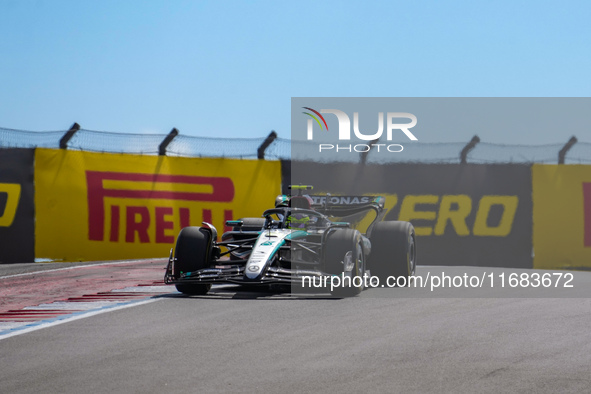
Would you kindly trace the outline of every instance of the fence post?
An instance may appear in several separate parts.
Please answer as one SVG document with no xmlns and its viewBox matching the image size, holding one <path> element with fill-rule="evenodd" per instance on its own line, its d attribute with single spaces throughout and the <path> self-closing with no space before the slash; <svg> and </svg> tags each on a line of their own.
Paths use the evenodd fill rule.
<svg viewBox="0 0 591 394">
<path fill-rule="evenodd" d="M 466 164 L 467 162 L 467 156 L 470 151 L 480 142 L 480 138 L 476 135 L 474 135 L 470 142 L 463 148 L 460 154 L 461 165 L 462 164 Z"/>
<path fill-rule="evenodd" d="M 159 147 L 159 155 L 162 156 L 166 156 L 166 150 L 168 146 L 172 141 L 179 133 L 177 129 L 173 128 L 160 144 Z"/>
<path fill-rule="evenodd" d="M 265 150 L 269 147 L 269 146 L 277 137 L 277 133 L 273 130 L 267 137 L 257 150 L 257 158 L 260 160 L 264 159 Z"/>
<path fill-rule="evenodd" d="M 566 153 L 570 150 L 572 146 L 578 142 L 577 138 L 573 135 L 569 140 L 562 148 L 559 152 L 558 157 L 558 164 L 564 164 L 565 161 Z"/>
<path fill-rule="evenodd" d="M 367 160 L 367 157 L 371 149 L 367 150 L 369 151 L 364 151 L 360 153 L 360 164 L 365 165 Z M 379 142 L 379 138 L 377 138 L 373 140 L 367 145 L 371 146 L 376 143 Z"/>
<path fill-rule="evenodd" d="M 64 134 L 60 140 L 59 145 L 60 149 L 67 149 L 67 144 L 77 131 L 81 129 L 79 124 L 75 122 L 68 131 Z"/>
</svg>

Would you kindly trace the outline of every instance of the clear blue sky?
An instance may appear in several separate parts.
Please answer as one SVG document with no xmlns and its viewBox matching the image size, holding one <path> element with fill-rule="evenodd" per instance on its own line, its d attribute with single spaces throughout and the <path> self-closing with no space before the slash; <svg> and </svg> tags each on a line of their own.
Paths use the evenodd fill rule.
<svg viewBox="0 0 591 394">
<path fill-rule="evenodd" d="M 246 137 L 265 136 L 274 128 L 282 138 L 290 138 L 290 98 L 313 96 L 416 97 L 591 96 L 591 1 L 437 1 L 226 1 L 0 0 L 0 127 L 34 130 L 63 130 L 76 121 L 86 129 L 138 133 L 166 133 L 174 126 L 183 134 L 201 136 Z M 554 134 L 536 136 L 536 143 L 564 142 L 568 137 Z M 480 135 L 484 142 L 503 142 L 503 135 Z M 458 136 L 447 134 L 434 141 L 458 141 Z M 591 141 L 591 130 L 578 136 L 580 140 Z M 531 135 L 524 135 L 521 142 L 532 141 Z"/>
</svg>

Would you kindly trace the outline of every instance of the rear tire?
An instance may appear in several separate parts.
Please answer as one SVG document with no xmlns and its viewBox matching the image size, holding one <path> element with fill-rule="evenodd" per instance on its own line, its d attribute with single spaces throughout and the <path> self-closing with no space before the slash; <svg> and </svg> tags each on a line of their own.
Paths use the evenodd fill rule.
<svg viewBox="0 0 591 394">
<path fill-rule="evenodd" d="M 182 273 L 193 272 L 208 267 L 211 253 L 211 236 L 208 230 L 198 227 L 184 227 L 178 235 L 175 250 L 174 276 L 177 280 Z M 179 292 L 189 295 L 205 295 L 210 289 L 212 284 L 177 284 L 176 287 Z"/>
<path fill-rule="evenodd" d="M 331 290 L 332 295 L 339 298 L 352 297 L 360 294 L 364 287 L 365 260 L 362 245 L 361 235 L 358 230 L 349 229 L 337 230 L 328 235 L 324 248 L 325 252 L 325 266 L 327 273 L 338 276 L 342 281 L 345 268 L 345 263 L 350 262 L 354 263 L 351 272 L 351 286 L 343 286 L 343 283 Z M 361 286 L 355 286 L 356 283 Z"/>
<path fill-rule="evenodd" d="M 377 223 L 372 231 L 371 243 L 370 267 L 372 276 L 378 277 L 381 284 L 386 285 L 387 278 L 391 276 L 397 278 L 404 276 L 405 280 L 400 279 L 400 283 L 409 286 L 409 277 L 415 274 L 416 270 L 416 247 L 414 226 L 411 223 L 402 221 L 387 221 Z"/>
</svg>

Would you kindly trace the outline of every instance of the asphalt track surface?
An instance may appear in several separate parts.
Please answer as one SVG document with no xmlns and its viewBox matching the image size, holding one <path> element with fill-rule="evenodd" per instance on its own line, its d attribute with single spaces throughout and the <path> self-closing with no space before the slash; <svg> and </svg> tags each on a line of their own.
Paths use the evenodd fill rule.
<svg viewBox="0 0 591 394">
<path fill-rule="evenodd" d="M 297 297 L 234 287 L 219 287 L 204 297 L 185 297 L 173 291 L 152 297 L 137 305 L 66 322 L 0 340 L 0 393 L 100 393 L 273 392 L 316 393 L 320 392 L 447 393 L 585 393 L 591 391 L 591 300 L 587 297 L 591 279 L 591 273 L 575 272 L 575 289 L 565 291 L 552 290 L 544 294 L 514 293 L 505 294 L 494 289 L 478 289 L 482 296 L 459 298 L 457 289 L 427 296 L 407 295 L 414 289 L 392 288 L 367 290 L 358 298 L 332 299 L 319 295 Z M 445 272 L 458 275 L 471 270 L 465 267 L 419 267 L 421 275 Z"/>
</svg>

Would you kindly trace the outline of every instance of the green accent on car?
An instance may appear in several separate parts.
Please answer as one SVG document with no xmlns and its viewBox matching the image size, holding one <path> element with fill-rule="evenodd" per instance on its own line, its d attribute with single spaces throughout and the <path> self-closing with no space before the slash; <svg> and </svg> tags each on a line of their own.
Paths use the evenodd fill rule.
<svg viewBox="0 0 591 394">
<path fill-rule="evenodd" d="M 348 222 L 332 222 L 333 225 L 340 227 L 349 227 L 350 225 L 350 223 Z"/>
<path fill-rule="evenodd" d="M 305 231 L 299 230 L 301 231 L 296 231 L 289 234 L 283 239 L 285 240 L 290 240 L 304 237 L 308 235 L 309 234 Z"/>
<path fill-rule="evenodd" d="M 287 224 L 288 228 L 302 228 L 303 225 L 305 227 L 307 223 L 311 220 L 309 216 L 302 216 L 304 217 L 297 219 L 299 218 L 294 217 L 294 215 L 290 215 L 287 219 Z"/>
</svg>

